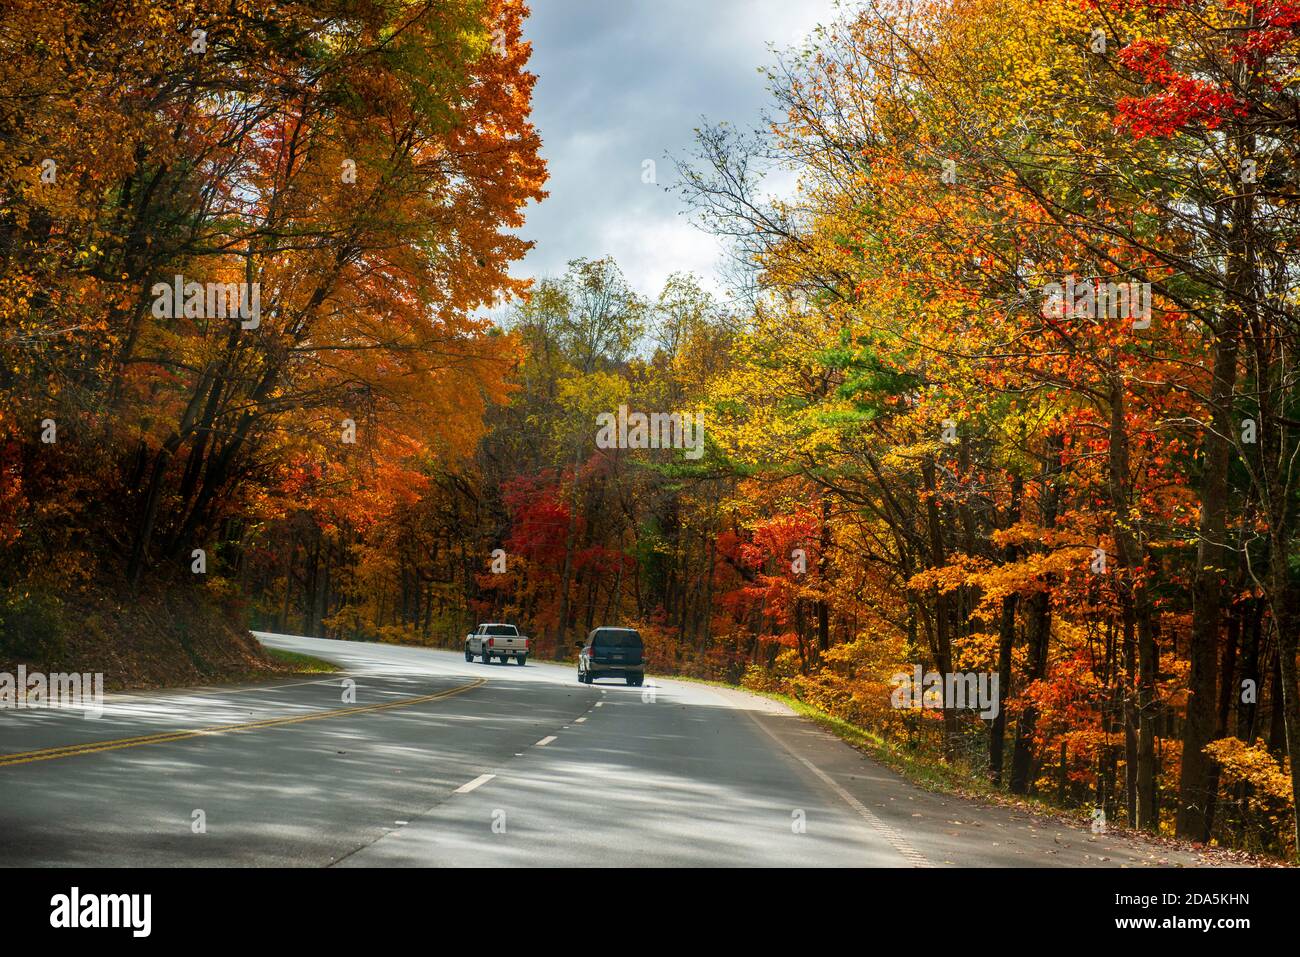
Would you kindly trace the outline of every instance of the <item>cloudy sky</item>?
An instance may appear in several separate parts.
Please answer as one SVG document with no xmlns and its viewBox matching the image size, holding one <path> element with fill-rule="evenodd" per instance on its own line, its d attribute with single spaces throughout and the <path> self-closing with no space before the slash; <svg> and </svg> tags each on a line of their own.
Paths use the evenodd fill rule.
<svg viewBox="0 0 1300 957">
<path fill-rule="evenodd" d="M 743 128 L 754 124 L 768 104 L 764 79 L 757 70 L 773 60 L 767 44 L 784 47 L 801 41 L 817 25 L 834 17 L 833 0 L 534 0 L 524 34 L 533 42 L 531 70 L 538 75 L 532 112 L 549 166 L 549 198 L 530 209 L 523 235 L 537 244 L 516 273 L 539 278 L 562 274 L 568 259 L 613 254 L 635 290 L 655 296 L 669 272 L 693 270 L 713 287 L 720 251 L 719 243 L 690 224 L 675 194 L 664 190 L 677 179 L 670 156 L 684 157 L 692 150 L 693 130 L 702 120 L 727 120 Z M 642 183 L 643 161 L 654 160 L 657 186 Z"/>
</svg>

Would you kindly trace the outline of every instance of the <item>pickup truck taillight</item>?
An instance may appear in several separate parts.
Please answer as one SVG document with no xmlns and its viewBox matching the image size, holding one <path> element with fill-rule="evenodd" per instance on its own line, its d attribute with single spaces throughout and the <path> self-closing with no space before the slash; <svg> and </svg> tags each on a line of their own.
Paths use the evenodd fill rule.
<svg viewBox="0 0 1300 957">
<path fill-rule="evenodd" d="M 494 638 L 490 637 L 487 642 L 488 646 L 490 647 L 494 647 Z"/>
<path fill-rule="evenodd" d="M 531 638 L 525 638 L 525 650 L 531 650 Z"/>
</svg>

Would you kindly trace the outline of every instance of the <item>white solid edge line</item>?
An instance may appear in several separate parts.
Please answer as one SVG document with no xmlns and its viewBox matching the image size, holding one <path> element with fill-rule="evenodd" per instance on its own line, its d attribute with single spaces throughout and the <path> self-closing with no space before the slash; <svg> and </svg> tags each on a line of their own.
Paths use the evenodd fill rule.
<svg viewBox="0 0 1300 957">
<path fill-rule="evenodd" d="M 926 868 L 934 866 L 900 832 L 876 815 L 828 774 L 801 754 L 766 726 L 750 711 L 745 709 L 743 713 L 765 734 L 790 755 L 803 764 L 849 806 L 872 828 L 876 831 L 912 866 Z"/>
<path fill-rule="evenodd" d="M 455 790 L 453 793 L 461 794 L 470 792 L 491 780 L 495 777 L 495 774 L 489 773 L 485 773 L 468 782 Z"/>
</svg>

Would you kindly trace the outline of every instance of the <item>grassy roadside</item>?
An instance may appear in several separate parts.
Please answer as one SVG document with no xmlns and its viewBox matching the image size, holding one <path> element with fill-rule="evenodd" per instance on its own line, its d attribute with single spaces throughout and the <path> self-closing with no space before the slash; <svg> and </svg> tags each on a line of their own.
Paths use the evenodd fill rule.
<svg viewBox="0 0 1300 957">
<path fill-rule="evenodd" d="M 831 715 L 793 697 L 776 693 L 756 692 L 743 687 L 739 689 L 781 701 L 797 713 L 836 735 L 851 745 L 865 752 L 876 761 L 896 771 L 911 782 L 928 790 L 988 799 L 1001 796 L 991 783 L 971 773 L 962 766 L 932 761 L 898 746 L 874 733 Z"/>
<path fill-rule="evenodd" d="M 294 673 L 309 674 L 326 674 L 340 672 L 340 667 L 335 663 L 308 655 L 264 646 L 264 650 L 268 657 L 277 662 L 289 666 Z"/>
</svg>

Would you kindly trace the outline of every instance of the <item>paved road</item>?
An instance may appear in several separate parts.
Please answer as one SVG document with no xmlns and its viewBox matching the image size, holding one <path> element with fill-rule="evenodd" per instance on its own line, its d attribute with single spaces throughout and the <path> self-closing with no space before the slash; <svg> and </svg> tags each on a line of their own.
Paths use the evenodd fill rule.
<svg viewBox="0 0 1300 957">
<path fill-rule="evenodd" d="M 617 865 L 694 866 L 1130 866 L 1199 864 L 1196 855 L 922 791 L 775 703 L 740 692 L 658 678 L 642 689 L 609 682 L 580 685 L 571 666 L 472 664 L 446 651 L 259 634 L 265 644 L 339 661 L 356 696 L 350 697 L 342 675 L 247 686 L 114 695 L 98 721 L 63 711 L 0 711 L 0 865 L 143 866 L 147 865 L 456 866 Z"/>
</svg>

